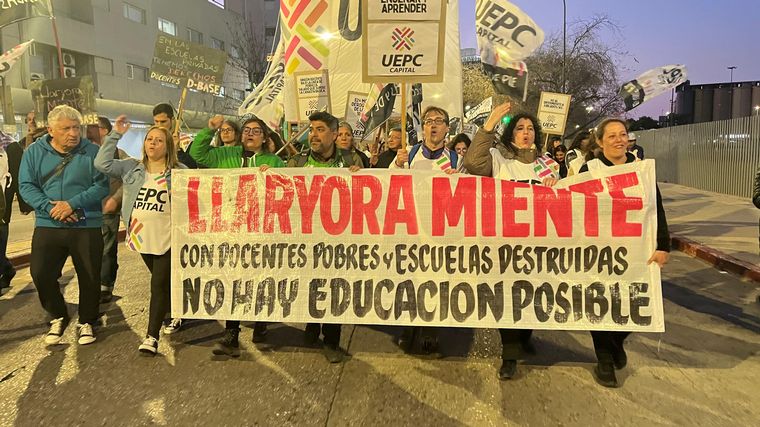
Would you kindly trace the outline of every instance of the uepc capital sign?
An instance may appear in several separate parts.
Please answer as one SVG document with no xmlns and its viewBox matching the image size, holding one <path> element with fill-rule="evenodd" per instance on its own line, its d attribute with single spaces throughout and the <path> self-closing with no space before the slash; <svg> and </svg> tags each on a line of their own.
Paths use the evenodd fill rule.
<svg viewBox="0 0 760 427">
<path fill-rule="evenodd" d="M 444 0 L 374 0 L 362 2 L 363 14 L 367 18 L 363 20 L 364 30 L 363 45 L 365 61 L 363 65 L 363 79 L 364 83 L 375 82 L 443 82 L 443 61 L 445 41 L 445 13 L 446 9 Z"/>
</svg>

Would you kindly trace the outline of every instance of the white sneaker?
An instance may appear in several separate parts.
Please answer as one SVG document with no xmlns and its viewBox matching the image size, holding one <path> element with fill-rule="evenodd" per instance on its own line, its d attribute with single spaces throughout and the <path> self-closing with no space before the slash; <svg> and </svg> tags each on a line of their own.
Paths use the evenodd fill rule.
<svg viewBox="0 0 760 427">
<path fill-rule="evenodd" d="M 173 318 L 169 323 L 164 326 L 163 333 L 167 335 L 168 335 L 172 334 L 176 332 L 181 328 L 182 324 L 182 319 L 178 318 Z"/>
<path fill-rule="evenodd" d="M 138 349 L 141 355 L 146 356 L 155 356 L 157 352 L 158 340 L 151 336 L 147 336 L 139 347 Z"/>
<path fill-rule="evenodd" d="M 50 323 L 51 326 L 44 340 L 47 345 L 56 345 L 60 343 L 65 327 L 65 322 L 63 317 L 55 319 L 53 319 Z"/>
<path fill-rule="evenodd" d="M 91 324 L 79 324 L 78 327 L 79 332 L 79 336 L 78 343 L 81 345 L 87 345 L 92 343 L 96 341 L 95 334 L 94 336 L 93 328 Z"/>
</svg>

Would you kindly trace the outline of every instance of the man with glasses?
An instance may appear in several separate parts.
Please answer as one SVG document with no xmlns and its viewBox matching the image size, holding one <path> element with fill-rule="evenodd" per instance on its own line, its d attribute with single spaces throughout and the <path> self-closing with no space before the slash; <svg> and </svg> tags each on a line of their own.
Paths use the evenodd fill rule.
<svg viewBox="0 0 760 427">
<path fill-rule="evenodd" d="M 230 122 L 224 120 L 221 115 L 217 115 L 208 120 L 208 127 L 198 133 L 190 147 L 189 153 L 200 165 L 211 168 L 223 168 L 258 167 L 263 171 L 270 167 L 285 167 L 284 162 L 276 155 L 268 151 L 268 146 L 265 142 L 269 136 L 269 131 L 264 122 L 256 117 L 249 118 L 242 125 L 242 145 L 224 145 L 216 147 L 210 145 L 216 131 L 221 128 L 230 127 Z M 225 333 L 213 350 L 214 355 L 236 357 L 240 357 L 239 341 L 240 321 L 228 320 L 225 325 Z M 264 342 L 267 334 L 267 322 L 255 322 L 254 327 L 252 341 L 256 343 Z"/>
<path fill-rule="evenodd" d="M 449 114 L 441 108 L 433 106 L 428 106 L 422 115 L 423 125 L 423 142 L 414 145 L 408 150 L 404 148 L 398 150 L 394 160 L 388 168 L 393 169 L 405 168 L 417 170 L 428 170 L 441 171 L 447 174 L 452 174 L 460 171 L 462 163 L 456 152 L 448 149 L 446 145 L 449 129 Z M 406 352 L 412 352 L 418 344 L 423 354 L 430 354 L 437 351 L 438 345 L 437 329 L 432 327 L 404 327 L 403 331 L 398 340 L 398 345 Z"/>
<path fill-rule="evenodd" d="M 430 105 L 423 113 L 423 142 L 413 145 L 408 151 L 405 147 L 398 151 L 394 161 L 389 167 L 390 169 L 401 168 L 424 170 L 439 170 L 449 174 L 459 172 L 462 163 L 455 152 L 448 149 L 446 145 L 449 129 L 449 114 L 441 108 Z"/>
</svg>

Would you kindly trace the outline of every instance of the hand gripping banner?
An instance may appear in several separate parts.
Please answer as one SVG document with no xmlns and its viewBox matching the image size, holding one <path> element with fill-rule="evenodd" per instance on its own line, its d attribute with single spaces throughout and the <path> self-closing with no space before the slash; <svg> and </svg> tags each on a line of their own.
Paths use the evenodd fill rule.
<svg viewBox="0 0 760 427">
<path fill-rule="evenodd" d="M 475 176 L 377 170 L 352 173 L 344 169 L 270 169 L 264 174 L 255 169 L 174 171 L 172 179 L 172 316 L 186 318 L 399 325 L 588 330 L 664 331 L 659 266 L 646 264 L 655 248 L 657 222 L 654 161 L 648 160 L 572 176 L 553 188 Z"/>
</svg>

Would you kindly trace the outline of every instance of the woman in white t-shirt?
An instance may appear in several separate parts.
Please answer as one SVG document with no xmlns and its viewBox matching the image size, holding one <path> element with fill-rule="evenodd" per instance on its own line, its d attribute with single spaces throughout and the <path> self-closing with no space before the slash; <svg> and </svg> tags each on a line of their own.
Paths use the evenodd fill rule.
<svg viewBox="0 0 760 427">
<path fill-rule="evenodd" d="M 495 127 L 511 111 L 511 103 L 505 103 L 494 108 L 482 128 L 478 130 L 464 158 L 464 167 L 470 174 L 550 186 L 554 186 L 558 182 L 559 165 L 549 157 L 541 155 L 541 151 L 537 141 L 541 141 L 541 129 L 537 118 L 527 113 L 520 113 L 511 118 L 500 139 L 496 140 Z M 499 371 L 499 378 L 503 380 L 510 379 L 516 374 L 517 362 L 522 352 L 534 355 L 535 349 L 531 342 L 532 330 L 522 329 L 500 329 L 502 344 L 502 365 Z"/>
<path fill-rule="evenodd" d="M 95 168 L 110 176 L 122 179 L 123 187 L 122 219 L 127 227 L 127 245 L 130 249 L 140 253 L 151 274 L 151 293 L 147 336 L 139 347 L 140 355 L 154 356 L 157 352 L 159 335 L 163 320 L 170 308 L 171 238 L 171 202 L 170 198 L 171 172 L 172 168 L 186 168 L 178 161 L 175 143 L 169 130 L 155 126 L 149 129 L 144 139 L 142 159 L 113 159 L 118 141 L 131 128 L 126 116 L 121 115 L 116 120 L 111 131 L 106 137 L 95 159 Z"/>
</svg>

